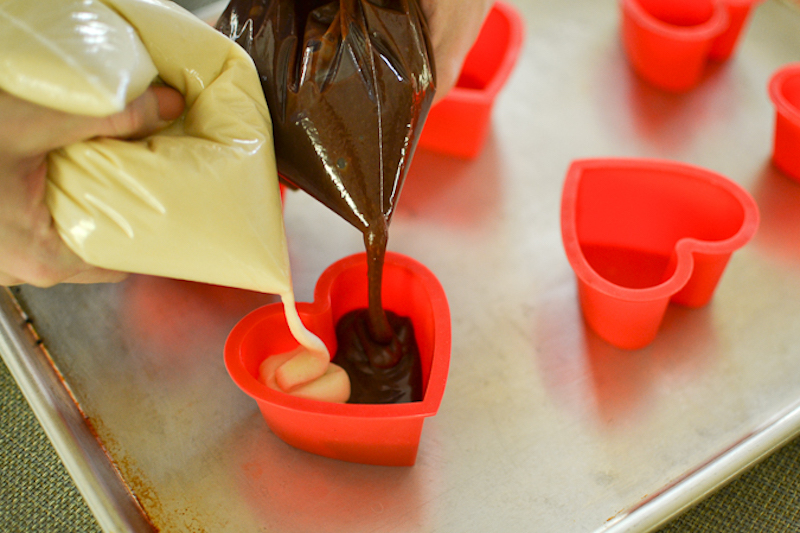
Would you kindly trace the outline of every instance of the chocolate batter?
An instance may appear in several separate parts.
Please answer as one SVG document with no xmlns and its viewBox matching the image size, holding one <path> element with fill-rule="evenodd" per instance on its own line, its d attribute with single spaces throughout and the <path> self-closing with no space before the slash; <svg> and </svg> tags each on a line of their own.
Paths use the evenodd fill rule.
<svg viewBox="0 0 800 533">
<path fill-rule="evenodd" d="M 278 172 L 290 186 L 301 188 L 363 232 L 368 261 L 369 305 L 366 321 L 368 336 L 360 339 L 373 345 L 365 351 L 374 370 L 401 366 L 406 353 L 417 353 L 413 333 L 400 335 L 382 307 L 381 282 L 389 223 L 434 94 L 434 65 L 426 22 L 417 0 L 232 0 L 216 25 L 219 30 L 242 46 L 254 60 L 271 114 Z M 341 350 L 349 350 L 346 343 L 340 343 Z"/>
<path fill-rule="evenodd" d="M 369 317 L 366 308 L 345 314 L 337 324 L 336 331 L 339 348 L 332 361 L 345 369 L 350 378 L 351 386 L 351 395 L 348 403 L 371 403 L 378 404 L 422 401 L 423 395 L 421 364 L 411 321 L 390 311 L 386 313 L 394 333 L 389 345 L 381 345 L 373 340 L 368 330 Z"/>
</svg>

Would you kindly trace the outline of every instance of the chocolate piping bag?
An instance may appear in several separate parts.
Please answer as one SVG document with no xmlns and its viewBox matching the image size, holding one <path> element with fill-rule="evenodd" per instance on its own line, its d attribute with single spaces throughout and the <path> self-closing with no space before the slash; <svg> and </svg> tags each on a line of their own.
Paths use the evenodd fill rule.
<svg viewBox="0 0 800 533">
<path fill-rule="evenodd" d="M 372 274 L 370 290 L 370 329 L 375 341 L 389 342 L 393 334 L 380 304 L 382 260 L 388 236 L 388 226 L 435 91 L 435 71 L 426 22 L 417 0 L 356 0 L 312 1 L 274 0 L 270 1 L 232 0 L 215 27 L 242 46 L 254 60 L 272 117 L 278 171 L 282 179 L 316 198 L 363 233 Z"/>
</svg>

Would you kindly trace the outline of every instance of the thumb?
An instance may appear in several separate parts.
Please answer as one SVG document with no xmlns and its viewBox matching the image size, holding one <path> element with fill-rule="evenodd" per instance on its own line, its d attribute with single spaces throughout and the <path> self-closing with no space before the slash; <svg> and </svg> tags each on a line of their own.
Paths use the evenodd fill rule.
<svg viewBox="0 0 800 533">
<path fill-rule="evenodd" d="M 181 115 L 185 106 L 182 95 L 174 89 L 164 86 L 152 86 L 141 95 L 128 104 L 124 110 L 118 113 L 98 119 L 91 132 L 92 136 L 114 137 L 121 138 L 141 138 L 156 132 Z"/>
</svg>

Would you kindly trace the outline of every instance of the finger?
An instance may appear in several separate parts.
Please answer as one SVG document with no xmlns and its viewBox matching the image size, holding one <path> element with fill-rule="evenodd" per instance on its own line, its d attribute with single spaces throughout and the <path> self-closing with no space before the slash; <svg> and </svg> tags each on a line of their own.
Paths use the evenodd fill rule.
<svg viewBox="0 0 800 533">
<path fill-rule="evenodd" d="M 122 111 L 111 116 L 99 117 L 76 115 L 44 107 L 16 97 L 0 90 L 0 114 L 5 124 L 14 126 L 0 129 L 0 157 L 22 159 L 40 156 L 55 149 L 99 136 L 128 137 L 139 138 L 157 131 L 182 114 L 185 106 L 182 95 L 174 89 L 164 86 L 153 86 L 133 101 Z"/>
<path fill-rule="evenodd" d="M 429 26 L 436 70 L 436 93 L 434 97 L 434 104 L 444 98 L 456 83 L 465 59 L 476 39 L 493 3 L 491 0 L 470 0 L 466 2 L 459 0 L 422 0 L 421 5 Z"/>
<path fill-rule="evenodd" d="M 0 286 L 12 286 L 24 284 L 28 284 L 41 287 L 49 287 L 59 283 L 89 284 L 100 283 L 116 283 L 124 280 L 130 275 L 127 273 L 96 268 L 90 268 L 64 279 L 50 278 L 46 280 L 39 278 L 32 278 L 27 280 L 22 278 L 4 273 L 0 273 Z"/>
<path fill-rule="evenodd" d="M 22 284 L 23 282 L 22 280 L 14 276 L 9 275 L 4 273 L 0 273 L 0 286 L 7 286 L 5 287 L 12 286 Z"/>
<path fill-rule="evenodd" d="M 140 96 L 134 100 L 121 112 L 97 120 L 95 128 L 87 138 L 96 137 L 141 138 L 156 132 L 180 116 L 184 108 L 183 98 L 179 92 L 174 89 L 164 86 L 151 87 Z"/>
<path fill-rule="evenodd" d="M 128 273 L 93 267 L 63 280 L 63 283 L 87 284 L 100 283 L 116 283 L 125 280 L 129 275 Z"/>
<path fill-rule="evenodd" d="M 26 284 L 43 288 L 51 287 L 80 272 L 87 267 L 78 257 L 70 258 L 66 256 L 70 253 L 67 249 L 51 261 L 42 259 L 42 256 L 51 256 L 51 250 L 36 249 L 34 244 L 34 250 L 24 256 L 15 258 L 7 264 L 2 265 L 7 271 L 0 274 L 0 285 L 11 285 Z"/>
<path fill-rule="evenodd" d="M 10 272 L 24 283 L 39 287 L 45 288 L 53 286 L 92 268 L 71 251 L 62 241 L 56 231 L 53 229 L 44 234 L 33 235 L 28 252 Z"/>
<path fill-rule="evenodd" d="M 153 86 L 151 89 L 158 100 L 159 106 L 159 115 L 162 120 L 171 121 L 180 117 L 185 108 L 185 102 L 182 94 L 178 91 L 170 87 L 164 86 Z"/>
<path fill-rule="evenodd" d="M 20 231 L 14 228 L 7 228 L 12 235 L 13 243 L 0 243 L 6 253 L 0 259 L 0 285 L 8 286 L 26 283 L 38 287 L 49 287 L 63 282 L 76 283 L 120 282 L 127 277 L 126 273 L 98 268 L 86 263 L 66 246 L 60 238 L 55 229 L 39 230 L 34 226 L 30 231 Z M 10 253 L 6 248 L 11 248 Z"/>
</svg>

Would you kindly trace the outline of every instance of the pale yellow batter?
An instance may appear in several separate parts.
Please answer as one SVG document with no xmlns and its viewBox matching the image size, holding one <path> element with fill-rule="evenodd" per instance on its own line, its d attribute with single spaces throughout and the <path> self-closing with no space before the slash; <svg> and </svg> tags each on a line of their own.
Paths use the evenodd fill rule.
<svg viewBox="0 0 800 533">
<path fill-rule="evenodd" d="M 166 83 L 185 95 L 186 113 L 165 130 L 140 141 L 99 138 L 66 147 L 49 155 L 47 201 L 61 237 L 85 262 L 107 269 L 176 278 L 278 294 L 282 297 L 291 332 L 305 349 L 303 356 L 288 359 L 284 372 L 294 388 L 311 375 L 310 381 L 327 375 L 330 356 L 323 343 L 304 327 L 295 309 L 269 115 L 257 73 L 249 56 L 240 47 L 180 7 L 158 0 L 11 0 L 0 4 L 0 22 L 13 30 L 0 32 L 0 89 L 45 106 L 72 113 L 104 116 L 121 110 L 155 81 Z"/>
</svg>

